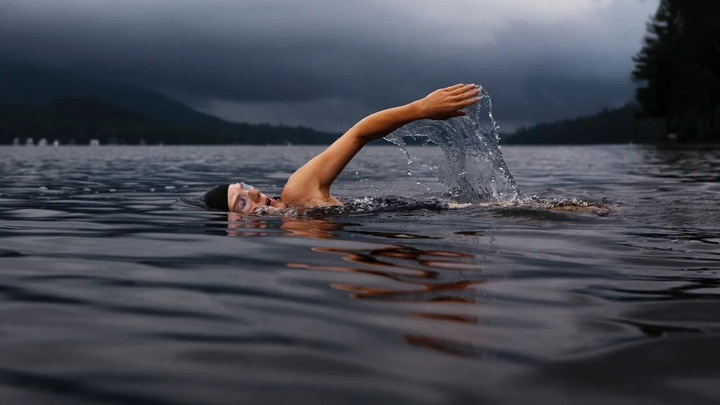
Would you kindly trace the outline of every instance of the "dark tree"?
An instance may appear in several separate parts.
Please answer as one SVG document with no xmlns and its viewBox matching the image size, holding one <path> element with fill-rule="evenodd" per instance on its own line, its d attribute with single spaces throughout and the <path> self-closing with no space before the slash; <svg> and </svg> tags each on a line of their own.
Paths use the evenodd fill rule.
<svg viewBox="0 0 720 405">
<path fill-rule="evenodd" d="M 634 58 L 635 64 L 633 79 L 641 84 L 636 93 L 636 97 L 641 106 L 639 116 L 665 119 L 667 133 L 676 133 L 680 140 L 720 141 L 720 2 L 711 2 L 700 0 L 661 0 L 657 12 L 647 25 L 648 32 L 644 40 L 644 46 Z"/>
</svg>

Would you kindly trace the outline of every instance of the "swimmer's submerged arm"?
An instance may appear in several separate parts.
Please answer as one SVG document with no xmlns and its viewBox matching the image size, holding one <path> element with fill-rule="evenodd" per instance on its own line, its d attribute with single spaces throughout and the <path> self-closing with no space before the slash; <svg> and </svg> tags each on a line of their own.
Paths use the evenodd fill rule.
<svg viewBox="0 0 720 405">
<path fill-rule="evenodd" d="M 289 179 L 283 191 L 282 200 L 287 203 L 314 198 L 329 198 L 330 186 L 350 161 L 367 143 L 384 137 L 404 125 L 420 119 L 444 119 L 465 115 L 462 109 L 480 101 L 478 86 L 460 84 L 438 90 L 421 99 L 405 105 L 380 111 L 362 119 L 325 150 L 296 171 Z"/>
</svg>

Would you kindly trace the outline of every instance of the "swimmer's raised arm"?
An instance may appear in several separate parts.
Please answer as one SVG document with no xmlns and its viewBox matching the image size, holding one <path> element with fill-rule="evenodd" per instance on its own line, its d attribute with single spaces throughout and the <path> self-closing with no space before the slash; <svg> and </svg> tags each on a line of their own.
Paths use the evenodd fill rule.
<svg viewBox="0 0 720 405">
<path fill-rule="evenodd" d="M 330 186 L 350 161 L 367 143 L 382 138 L 404 125 L 420 119 L 436 119 L 443 120 L 464 115 L 462 109 L 480 101 L 478 87 L 473 84 L 468 85 L 458 84 L 453 86 L 437 90 L 425 97 L 405 105 L 380 111 L 364 118 L 351 128 L 324 151 L 309 161 L 292 175 L 283 190 L 281 200 L 286 204 L 321 205 L 338 205 L 341 204 L 330 195 Z"/>
</svg>

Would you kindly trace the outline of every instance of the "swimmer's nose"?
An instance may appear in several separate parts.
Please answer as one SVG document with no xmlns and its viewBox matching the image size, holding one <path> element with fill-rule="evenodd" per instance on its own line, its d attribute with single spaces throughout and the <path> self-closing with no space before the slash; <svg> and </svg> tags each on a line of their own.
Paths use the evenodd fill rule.
<svg viewBox="0 0 720 405">
<path fill-rule="evenodd" d="M 261 194 L 257 189 L 253 189 L 248 191 L 248 195 L 253 202 L 257 203 L 260 201 L 261 195 L 259 194 Z"/>
</svg>

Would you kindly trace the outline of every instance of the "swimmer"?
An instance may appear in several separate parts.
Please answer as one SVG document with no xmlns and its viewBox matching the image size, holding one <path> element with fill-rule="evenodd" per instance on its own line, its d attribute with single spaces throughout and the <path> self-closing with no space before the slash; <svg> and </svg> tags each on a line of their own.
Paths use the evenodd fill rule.
<svg viewBox="0 0 720 405">
<path fill-rule="evenodd" d="M 291 175 L 286 184 L 279 199 L 270 198 L 259 190 L 246 183 L 241 182 L 215 186 L 204 195 L 204 200 L 208 207 L 219 210 L 250 214 L 259 209 L 293 209 L 300 212 L 310 208 L 344 205 L 329 193 L 331 185 L 351 160 L 367 143 L 384 137 L 402 126 L 417 120 L 428 119 L 443 120 L 466 115 L 462 110 L 480 101 L 480 89 L 474 84 L 456 84 L 456 85 L 436 90 L 425 97 L 405 105 L 380 111 L 366 117 L 353 126 L 325 150 L 310 160 Z"/>
</svg>

